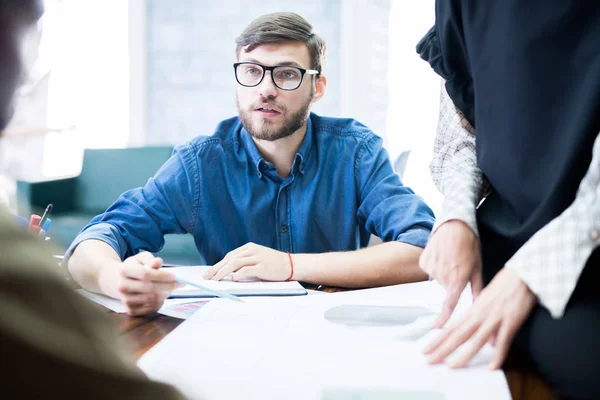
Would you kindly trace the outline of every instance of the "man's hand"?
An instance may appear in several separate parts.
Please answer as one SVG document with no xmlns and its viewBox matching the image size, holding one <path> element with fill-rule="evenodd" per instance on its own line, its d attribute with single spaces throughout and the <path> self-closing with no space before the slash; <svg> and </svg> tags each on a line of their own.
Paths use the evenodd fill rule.
<svg viewBox="0 0 600 400">
<path fill-rule="evenodd" d="M 119 265 L 117 279 L 111 282 L 112 289 L 111 292 L 116 292 L 118 298 L 121 299 L 126 308 L 129 315 L 143 315 L 155 312 L 161 307 L 164 301 L 176 287 L 183 286 L 175 281 L 175 277 L 172 273 L 159 269 L 163 264 L 163 259 L 154 257 L 150 252 L 142 252 L 134 256 L 128 258 Z"/>
<path fill-rule="evenodd" d="M 262 280 L 271 281 L 284 281 L 290 278 L 291 268 L 290 262 L 287 254 L 270 248 L 252 243 L 248 243 L 228 253 L 221 261 L 210 268 L 204 276 L 205 279 L 220 280 L 232 273 L 234 282 L 250 277 L 256 277 Z"/>
<path fill-rule="evenodd" d="M 424 353 L 429 356 L 429 363 L 440 363 L 464 343 L 468 342 L 461 354 L 456 357 L 449 365 L 453 368 L 464 367 L 490 339 L 496 344 L 496 354 L 488 366 L 493 370 L 501 367 L 511 346 L 514 336 L 531 312 L 538 299 L 512 269 L 503 268 L 483 291 L 470 310 L 460 318 L 454 321 L 431 343 L 424 349 Z"/>
<path fill-rule="evenodd" d="M 481 254 L 479 240 L 466 224 L 457 220 L 451 220 L 441 225 L 431 237 L 425 249 L 420 257 L 419 264 L 422 270 L 428 274 L 431 278 L 436 280 L 442 284 L 446 290 L 446 295 L 440 315 L 433 324 L 433 328 L 441 328 L 449 319 L 467 283 L 470 281 L 474 300 L 482 289 L 481 264 Z"/>
</svg>

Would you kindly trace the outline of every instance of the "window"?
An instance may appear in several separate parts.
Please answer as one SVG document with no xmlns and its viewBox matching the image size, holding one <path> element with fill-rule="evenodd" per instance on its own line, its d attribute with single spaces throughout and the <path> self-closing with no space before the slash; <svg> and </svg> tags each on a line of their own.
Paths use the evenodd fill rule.
<svg viewBox="0 0 600 400">
<path fill-rule="evenodd" d="M 129 137 L 129 56 L 128 33 L 128 2 L 121 0 L 46 0 L 46 12 L 42 21 L 43 31 L 38 62 L 46 65 L 50 72 L 47 99 L 47 127 L 75 127 L 71 130 L 47 134 L 43 154 L 43 175 L 47 177 L 76 174 L 79 170 L 83 148 L 126 147 Z"/>
<path fill-rule="evenodd" d="M 440 78 L 434 73 L 426 62 L 420 59 L 415 49 L 418 42 L 433 25 L 435 20 L 434 7 L 434 0 L 421 0 L 412 2 L 392 1 L 390 14 L 389 75 L 389 97 L 387 117 L 386 140 L 392 162 L 405 150 L 411 151 L 403 178 L 405 184 L 409 186 L 427 202 L 437 214 L 441 209 L 442 195 L 438 192 L 433 183 L 429 171 L 429 166 L 432 156 L 433 142 L 436 131 L 439 107 Z"/>
</svg>

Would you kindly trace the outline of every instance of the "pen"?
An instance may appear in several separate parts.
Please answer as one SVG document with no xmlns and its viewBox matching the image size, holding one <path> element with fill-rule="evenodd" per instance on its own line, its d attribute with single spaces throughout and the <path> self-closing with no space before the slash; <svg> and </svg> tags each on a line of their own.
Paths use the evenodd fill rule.
<svg viewBox="0 0 600 400">
<path fill-rule="evenodd" d="M 53 208 L 53 206 L 50 202 L 50 204 L 48 204 L 40 220 L 38 225 L 40 228 L 43 227 Z"/>
<path fill-rule="evenodd" d="M 191 282 L 183 278 L 176 277 L 176 281 L 180 283 L 189 285 L 218 297 L 225 298 L 240 302 L 244 302 L 240 298 L 227 292 L 219 290 L 213 289 Z"/>
</svg>

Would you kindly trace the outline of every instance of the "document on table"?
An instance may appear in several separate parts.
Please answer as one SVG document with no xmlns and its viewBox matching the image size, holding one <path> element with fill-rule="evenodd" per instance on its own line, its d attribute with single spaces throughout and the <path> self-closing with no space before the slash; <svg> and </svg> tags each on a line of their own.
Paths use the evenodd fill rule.
<svg viewBox="0 0 600 400">
<path fill-rule="evenodd" d="M 255 278 L 236 282 L 232 281 L 231 276 L 226 277 L 220 281 L 206 280 L 202 276 L 211 266 L 181 266 L 177 267 L 168 267 L 168 271 L 173 273 L 176 276 L 209 288 L 224 291 L 237 296 L 290 296 L 307 295 L 306 289 L 297 281 L 275 282 L 262 281 Z M 186 297 L 214 297 L 213 295 L 191 286 L 187 285 L 172 292 L 171 298 Z"/>
<path fill-rule="evenodd" d="M 126 313 L 126 309 L 124 304 L 120 300 L 104 295 L 91 292 L 84 289 L 77 289 L 76 292 L 88 299 L 109 309 L 117 313 Z"/>
<path fill-rule="evenodd" d="M 478 354 L 468 369 L 452 370 L 443 365 L 429 366 L 420 350 L 439 332 L 430 329 L 431 319 L 439 312 L 444 296 L 443 288 L 434 281 L 317 296 L 279 298 L 249 298 L 239 303 L 219 299 L 213 300 L 145 354 L 137 363 L 151 378 L 173 384 L 192 398 L 247 399 L 322 399 L 324 394 L 373 391 L 399 394 L 424 393 L 446 399 L 511 399 L 504 375 L 501 371 L 489 371 L 486 366 L 492 355 L 492 348 L 487 346 Z M 404 325 L 376 326 L 345 325 L 327 320 L 324 315 L 337 307 L 346 305 L 387 306 L 426 309 L 422 317 Z M 465 291 L 459 303 L 458 311 L 462 312 L 471 302 L 470 292 Z"/>
<path fill-rule="evenodd" d="M 206 304 L 210 301 L 205 298 L 182 298 L 180 299 L 166 299 L 162 307 L 157 312 L 161 314 L 181 319 L 187 319 Z M 77 289 L 76 292 L 92 301 L 105 307 L 117 313 L 126 313 L 127 311 L 125 305 L 119 300 L 100 294 L 90 292 L 84 289 Z"/>
<path fill-rule="evenodd" d="M 164 304 L 157 312 L 164 315 L 169 316 L 176 318 L 183 319 L 187 319 L 193 315 L 196 312 L 205 306 L 211 300 L 205 299 L 196 299 L 187 298 L 183 299 L 169 299 L 165 300 Z"/>
</svg>

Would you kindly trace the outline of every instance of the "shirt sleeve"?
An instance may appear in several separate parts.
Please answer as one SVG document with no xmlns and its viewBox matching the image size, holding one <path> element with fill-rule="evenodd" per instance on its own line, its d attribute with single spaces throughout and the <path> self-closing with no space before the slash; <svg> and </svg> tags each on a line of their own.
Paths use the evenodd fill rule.
<svg viewBox="0 0 600 400">
<path fill-rule="evenodd" d="M 116 226 L 109 223 L 98 223 L 88 227 L 77 236 L 67 249 L 63 258 L 62 265 L 64 266 L 68 265 L 68 261 L 71 256 L 78 245 L 84 241 L 89 240 L 98 240 L 109 244 L 122 259 L 126 258 L 128 246 Z M 65 266 L 65 271 L 69 271 Z"/>
<path fill-rule="evenodd" d="M 382 139 L 374 135 L 362 144 L 355 163 L 355 175 L 360 195 L 360 203 L 357 215 L 366 230 L 385 241 L 398 241 L 420 247 L 425 247 L 434 223 L 434 216 L 432 211 L 421 198 L 414 193 L 411 189 L 403 185 L 398 175 L 394 172 L 387 152 L 382 146 Z"/>
<path fill-rule="evenodd" d="M 504 266 L 515 270 L 519 276 L 538 297 L 540 303 L 546 307 L 554 318 L 561 318 L 586 263 L 592 252 L 600 243 L 600 135 L 596 138 L 593 150 L 593 157 L 588 170 L 581 182 L 574 202 L 561 214 L 533 235 Z"/>
<path fill-rule="evenodd" d="M 198 169 L 193 167 L 195 162 L 192 152 L 184 145 L 176 149 L 173 155 L 147 183 L 144 187 L 130 190 L 121 195 L 104 213 L 93 218 L 69 247 L 65 255 L 65 262 L 82 241 L 93 239 L 107 242 L 123 259 L 142 251 L 158 252 L 164 245 L 164 235 L 170 233 L 184 233 L 193 232 L 197 214 L 198 184 L 194 173 Z"/>
<path fill-rule="evenodd" d="M 460 220 L 467 224 L 477 236 L 476 207 L 490 188 L 477 164 L 475 130 L 465 116 L 454 104 L 442 83 L 441 88 L 439 117 L 436 137 L 434 143 L 434 153 L 430 168 L 432 178 L 437 188 L 444 196 L 441 215 L 439 215 L 435 225 L 434 231 L 442 224 L 451 220 Z"/>
</svg>

